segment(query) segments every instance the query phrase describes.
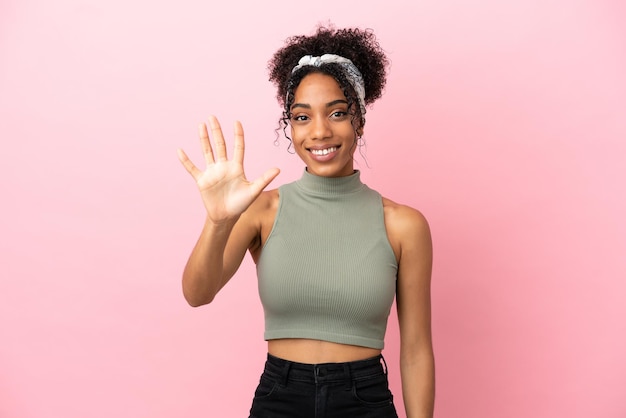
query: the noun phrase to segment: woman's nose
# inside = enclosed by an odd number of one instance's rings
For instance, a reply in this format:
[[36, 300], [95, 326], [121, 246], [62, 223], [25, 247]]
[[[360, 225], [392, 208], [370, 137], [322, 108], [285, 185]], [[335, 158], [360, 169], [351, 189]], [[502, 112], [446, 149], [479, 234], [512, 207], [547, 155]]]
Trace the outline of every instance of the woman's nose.
[[313, 120], [312, 131], [312, 139], [322, 140], [328, 138], [333, 135], [332, 134], [329, 121], [325, 118], [316, 118]]

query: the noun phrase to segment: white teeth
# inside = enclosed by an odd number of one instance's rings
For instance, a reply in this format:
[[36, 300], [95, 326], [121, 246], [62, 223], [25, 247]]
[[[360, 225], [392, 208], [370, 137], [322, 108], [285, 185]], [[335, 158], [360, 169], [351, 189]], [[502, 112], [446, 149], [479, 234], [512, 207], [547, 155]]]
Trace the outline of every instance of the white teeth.
[[319, 150], [312, 149], [311, 152], [315, 155], [320, 155], [318, 156], [326, 155], [337, 150], [337, 147], [332, 147], [330, 148]]

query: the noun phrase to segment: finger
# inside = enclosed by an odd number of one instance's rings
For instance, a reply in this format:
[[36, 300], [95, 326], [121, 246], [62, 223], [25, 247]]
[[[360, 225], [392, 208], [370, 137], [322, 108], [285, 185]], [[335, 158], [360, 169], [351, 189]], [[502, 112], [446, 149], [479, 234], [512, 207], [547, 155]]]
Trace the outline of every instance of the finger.
[[221, 127], [218, 120], [215, 116], [209, 116], [209, 125], [211, 129], [211, 136], [215, 144], [215, 153], [216, 161], [226, 161], [227, 159], [226, 146]]
[[214, 163], [213, 151], [210, 142], [207, 127], [205, 123], [201, 123], [198, 128], [198, 132], [201, 144], [202, 150], [207, 166]]
[[191, 174], [194, 179], [197, 179], [198, 176], [201, 175], [201, 171], [197, 169], [197, 168], [191, 161], [183, 150], [179, 148], [178, 150], [177, 148], [177, 153], [179, 160], [182, 164], [189, 174]]
[[269, 184], [281, 171], [277, 168], [273, 168], [266, 171], [263, 175], [252, 182], [254, 188], [257, 193], [261, 193], [262, 190], [266, 188]]
[[235, 139], [234, 147], [234, 151], [233, 160], [243, 165], [245, 148], [244, 135], [242, 124], [238, 121], [236, 121], [234, 127], [234, 141]]

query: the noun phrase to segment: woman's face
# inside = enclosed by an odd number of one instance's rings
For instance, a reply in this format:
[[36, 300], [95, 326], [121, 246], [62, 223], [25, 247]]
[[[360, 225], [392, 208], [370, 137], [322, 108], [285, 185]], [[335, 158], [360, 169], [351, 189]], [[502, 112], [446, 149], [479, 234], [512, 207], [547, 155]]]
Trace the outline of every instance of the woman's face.
[[294, 94], [294, 101], [290, 108], [291, 116], [290, 120], [292, 141], [296, 152], [305, 163], [309, 172], [315, 175], [327, 177], [338, 177], [354, 174], [353, 157], [356, 146], [356, 133], [352, 121], [352, 116], [348, 112], [348, 103], [342, 89], [333, 77], [319, 73], [311, 73], [302, 79]]

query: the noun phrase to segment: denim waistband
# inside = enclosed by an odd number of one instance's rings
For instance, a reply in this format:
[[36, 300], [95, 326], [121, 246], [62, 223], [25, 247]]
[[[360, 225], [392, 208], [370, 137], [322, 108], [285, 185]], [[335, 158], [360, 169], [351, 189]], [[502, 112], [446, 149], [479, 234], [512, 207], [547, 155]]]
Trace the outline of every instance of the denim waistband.
[[387, 371], [387, 366], [382, 354], [372, 358], [357, 361], [341, 363], [332, 363], [310, 364], [294, 362], [279, 358], [268, 354], [267, 360], [265, 366], [265, 373], [271, 375], [280, 380], [285, 384], [289, 381], [308, 382], [314, 383], [331, 382], [346, 382], [379, 375], [386, 375]]

